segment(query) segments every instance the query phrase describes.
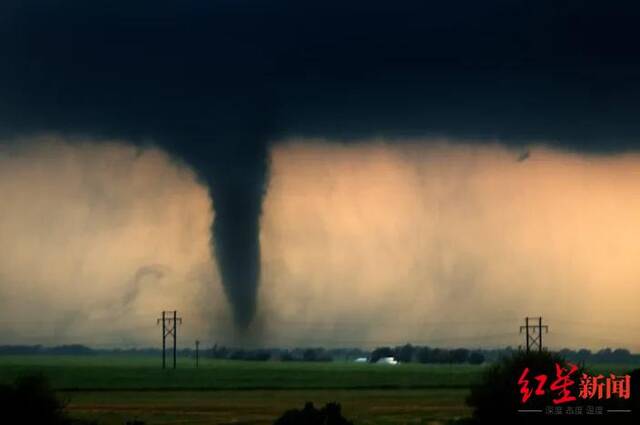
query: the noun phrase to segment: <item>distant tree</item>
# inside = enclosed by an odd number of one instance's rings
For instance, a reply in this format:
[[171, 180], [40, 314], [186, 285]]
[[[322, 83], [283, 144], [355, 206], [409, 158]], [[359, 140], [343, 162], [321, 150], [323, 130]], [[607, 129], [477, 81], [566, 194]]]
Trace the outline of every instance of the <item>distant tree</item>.
[[410, 344], [403, 345], [405, 346], [396, 347], [395, 352], [395, 359], [400, 362], [404, 363], [408, 363], [413, 361], [414, 356], [416, 349]]
[[83, 345], [77, 344], [70, 345], [66, 345], [51, 347], [49, 350], [49, 354], [60, 355], [89, 355], [94, 354], [94, 351], [90, 348]]
[[[353, 360], [358, 358], [367, 357], [369, 353], [361, 349], [355, 348], [350, 348], [345, 350], [344, 355], [344, 359], [347, 360]], [[335, 355], [334, 358], [336, 357]]]
[[305, 361], [316, 361], [317, 355], [317, 351], [314, 349], [310, 348], [303, 350], [303, 355], [302, 360]]
[[632, 356], [631, 355], [630, 351], [626, 349], [619, 348], [614, 350], [611, 354], [611, 358], [613, 362], [623, 363], [628, 362], [630, 361]]
[[251, 350], [245, 351], [243, 360], [256, 361], [265, 361], [270, 359], [271, 355], [270, 351], [262, 349], [259, 349], [255, 350]]
[[576, 358], [575, 357], [575, 353], [574, 351], [567, 348], [565, 348], [558, 351], [558, 353], [559, 355], [566, 359]]
[[246, 355], [245, 351], [242, 349], [235, 349], [229, 354], [228, 358], [232, 360], [244, 360]]
[[323, 350], [319, 353], [318, 360], [318, 361], [327, 362], [333, 361], [333, 357], [332, 356], [328, 351]]
[[450, 351], [445, 349], [435, 348], [434, 350], [433, 348], [431, 355], [432, 355], [432, 359], [434, 363], [451, 363], [451, 355]]
[[280, 360], [283, 361], [291, 361], [295, 360], [294, 355], [293, 357], [292, 353], [287, 350], [288, 351], [285, 351], [281, 352], [280, 356]]
[[433, 362], [432, 353], [432, 349], [426, 346], [417, 349], [416, 357], [417, 357], [418, 362], [423, 363], [431, 363]]
[[370, 358], [370, 362], [374, 363], [378, 361], [380, 359], [386, 357], [391, 357], [395, 356], [393, 350], [389, 347], [378, 347], [372, 351]]
[[33, 346], [13, 345], [4, 345], [0, 347], [0, 355], [6, 355], [4, 354], [13, 355], [37, 354], [41, 354], [44, 350], [42, 346], [38, 345]]
[[330, 355], [322, 348], [308, 348], [303, 351], [302, 360], [305, 361], [315, 362], [318, 361], [331, 361], [332, 359]]
[[226, 359], [230, 356], [230, 351], [227, 347], [223, 346], [218, 346], [216, 343], [212, 348], [211, 352], [211, 356], [216, 359]]
[[485, 359], [485, 356], [479, 351], [474, 351], [470, 353], [468, 358], [468, 362], [473, 365], [478, 365], [484, 363]]
[[591, 351], [583, 348], [583, 349], [578, 350], [576, 354], [576, 360], [582, 362], [586, 362], [592, 355]]
[[598, 351], [592, 358], [593, 361], [600, 362], [608, 362], [612, 361], [612, 351], [610, 348], [606, 348]]
[[460, 348], [459, 349], [455, 349], [450, 351], [449, 354], [449, 359], [451, 363], [463, 363], [467, 362], [469, 355], [469, 349]]

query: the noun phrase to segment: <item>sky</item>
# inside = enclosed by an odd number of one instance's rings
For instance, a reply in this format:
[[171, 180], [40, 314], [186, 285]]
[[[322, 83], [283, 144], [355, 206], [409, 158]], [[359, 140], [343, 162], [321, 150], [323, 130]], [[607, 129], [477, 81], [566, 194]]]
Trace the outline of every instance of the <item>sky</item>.
[[521, 151], [495, 143], [486, 145], [444, 140], [369, 140], [352, 146], [315, 139], [292, 139], [279, 143], [271, 152], [271, 176], [261, 218], [262, 273], [255, 324], [249, 336], [236, 334], [216, 264], [210, 254], [208, 227], [215, 213], [206, 188], [191, 169], [157, 148], [139, 149], [122, 141], [70, 141], [51, 136], [27, 141], [0, 155], [0, 195], [6, 202], [0, 218], [2, 340], [18, 343], [85, 343], [103, 347], [158, 345], [156, 318], [160, 311], [177, 309], [185, 320], [180, 332], [185, 341], [198, 339], [211, 343], [295, 346], [314, 345], [367, 347], [408, 342], [447, 346], [517, 346], [523, 342], [518, 330], [524, 317], [542, 315], [551, 328], [546, 342], [554, 347], [585, 347], [622, 346], [636, 349], [640, 329], [637, 242], [640, 238], [640, 154], [585, 156], [532, 145], [525, 161]]
[[[448, 2], [328, 1], [301, 4], [292, 0], [70, 1], [7, 0], [0, 5], [0, 149], [3, 165], [2, 244], [18, 258], [8, 257], [0, 272], [3, 302], [25, 313], [23, 323], [34, 322], [24, 297], [71, 293], [48, 307], [62, 324], [53, 324], [46, 335], [82, 335], [68, 329], [95, 306], [109, 323], [106, 303], [116, 313], [137, 308], [146, 317], [151, 304], [178, 297], [199, 323], [196, 331], [245, 344], [298, 337], [278, 315], [309, 314], [313, 321], [325, 316], [320, 310], [323, 304], [342, 312], [333, 312], [332, 333], [402, 339], [391, 325], [372, 325], [372, 315], [385, 318], [385, 311], [407, 311], [407, 321], [432, 320], [443, 309], [493, 322], [499, 308], [467, 305], [488, 296], [487, 305], [516, 305], [514, 315], [541, 314], [540, 298], [559, 291], [565, 298], [570, 293], [585, 301], [574, 309], [590, 318], [601, 305], [611, 323], [630, 322], [635, 311], [623, 301], [634, 295], [633, 268], [622, 253], [632, 249], [636, 155], [640, 149], [640, 8], [627, 2], [494, 0]], [[336, 301], [318, 287], [366, 285], [373, 299], [361, 303]], [[360, 320], [370, 324], [352, 331], [337, 318], [357, 307]], [[12, 324], [2, 330], [17, 340], [28, 336]], [[619, 301], [603, 304], [598, 289], [616, 287], [607, 293]], [[91, 295], [71, 289], [95, 280]], [[394, 281], [386, 259], [402, 264]], [[428, 319], [417, 319], [423, 303], [430, 305]], [[519, 296], [528, 288], [534, 313]], [[437, 339], [430, 329], [411, 336]], [[304, 239], [277, 229], [297, 229]], [[142, 331], [131, 333], [131, 341], [141, 341]], [[304, 203], [292, 218], [288, 216], [300, 200]], [[193, 252], [184, 248], [184, 240], [193, 240]], [[124, 321], [116, 334], [129, 335]], [[451, 339], [459, 330], [442, 331]]]

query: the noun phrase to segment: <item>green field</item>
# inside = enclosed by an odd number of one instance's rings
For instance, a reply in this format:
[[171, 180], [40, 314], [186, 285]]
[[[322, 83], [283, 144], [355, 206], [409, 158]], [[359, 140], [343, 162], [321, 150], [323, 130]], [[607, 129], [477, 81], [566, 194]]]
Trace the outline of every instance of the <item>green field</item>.
[[442, 423], [449, 419], [470, 415], [464, 401], [470, 384], [477, 380], [483, 368], [469, 365], [444, 366], [411, 364], [391, 366], [340, 362], [316, 363], [290, 362], [255, 362], [202, 359], [197, 370], [192, 359], [180, 359], [176, 370], [161, 370], [158, 358], [126, 356], [0, 356], [0, 383], [9, 383], [17, 376], [38, 372], [44, 373], [62, 396], [69, 400], [68, 408], [75, 417], [98, 419], [103, 424], [121, 424], [136, 417], [150, 424], [269, 424], [287, 409], [302, 407], [307, 400], [317, 405], [332, 401], [341, 402], [346, 416], [360, 424]]
[[[412, 424], [443, 423], [450, 419], [467, 416], [471, 413], [464, 402], [470, 386], [477, 382], [484, 366], [403, 364], [394, 366], [343, 362], [314, 363], [269, 361], [257, 362], [201, 359], [199, 369], [194, 368], [193, 359], [180, 359], [177, 370], [161, 370], [158, 358], [138, 356], [35, 356], [0, 356], [0, 383], [9, 383], [17, 376], [37, 372], [44, 373], [62, 396], [69, 400], [68, 408], [74, 416], [97, 419], [103, 424], [122, 424], [127, 420], [138, 418], [149, 424], [269, 424], [287, 409], [300, 407], [308, 400], [320, 405], [333, 400], [340, 402], [347, 417], [359, 424]], [[628, 370], [623, 366], [603, 365], [593, 369], [611, 372]]]
[[198, 370], [190, 358], [179, 362], [177, 370], [162, 370], [158, 359], [149, 357], [85, 356], [0, 356], [0, 382], [5, 382], [22, 374], [40, 371], [47, 375], [55, 388], [63, 390], [124, 390], [128, 389], [143, 390], [198, 390], [319, 389], [375, 389], [404, 388], [413, 389], [436, 388], [466, 388], [478, 378], [482, 368], [469, 365], [428, 365], [416, 364], [388, 365], [360, 364], [348, 362], [285, 362], [271, 361], [263, 362], [220, 360], [201, 360]]

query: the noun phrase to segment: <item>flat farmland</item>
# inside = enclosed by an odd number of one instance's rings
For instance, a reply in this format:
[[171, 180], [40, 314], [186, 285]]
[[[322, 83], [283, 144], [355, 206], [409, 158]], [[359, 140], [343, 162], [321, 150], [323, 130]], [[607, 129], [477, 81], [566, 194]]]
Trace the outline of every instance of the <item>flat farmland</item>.
[[341, 403], [345, 415], [359, 424], [396, 424], [441, 423], [453, 418], [468, 416], [470, 412], [464, 403], [469, 387], [480, 377], [483, 367], [467, 365], [424, 365], [418, 364], [384, 365], [332, 362], [320, 363], [267, 361], [261, 362], [201, 359], [197, 370], [192, 358], [179, 358], [177, 370], [162, 370], [160, 358], [141, 356], [34, 356], [0, 356], [0, 383], [8, 383], [20, 375], [42, 373], [48, 377], [52, 385], [68, 403], [68, 409], [74, 417], [96, 420], [105, 425], [122, 424], [129, 420], [137, 419], [149, 424], [270, 424], [287, 409], [302, 407], [307, 400], [319, 405], [333, 401]]
[[[192, 358], [179, 358], [177, 370], [162, 370], [160, 358], [146, 356], [102, 355], [80, 356], [0, 356], [0, 383], [9, 383], [21, 375], [41, 373], [48, 377], [52, 385], [68, 403], [68, 409], [74, 417], [97, 420], [99, 424], [114, 425], [137, 419], [149, 424], [270, 424], [287, 409], [302, 407], [307, 400], [319, 405], [333, 401], [341, 403], [345, 416], [359, 424], [442, 424], [452, 419], [471, 416], [471, 410], [464, 404], [469, 388], [477, 382], [486, 366], [416, 364], [382, 365], [335, 361], [323, 363], [266, 361], [262, 362], [202, 359], [197, 370]], [[621, 373], [631, 368], [624, 365], [601, 365], [592, 367], [592, 371]]]
[[17, 376], [32, 373], [44, 373], [50, 380], [54, 388], [61, 390], [239, 390], [280, 389], [414, 389], [437, 388], [466, 388], [476, 382], [482, 371], [482, 366], [460, 365], [431, 365], [413, 364], [390, 365], [364, 364], [348, 362], [290, 362], [268, 361], [262, 362], [203, 359], [196, 370], [193, 359], [180, 359], [176, 369], [161, 369], [160, 359], [154, 357], [120, 356], [35, 356], [0, 356], [0, 383], [10, 382]]
[[464, 402], [468, 390], [462, 389], [378, 390], [361, 389], [339, 390], [305, 390], [231, 390], [209, 391], [114, 391], [64, 393], [71, 400], [68, 408], [74, 417], [98, 420], [100, 424], [119, 425], [128, 420], [138, 419], [150, 424], [244, 424], [269, 425], [287, 409], [300, 408], [309, 400], [317, 406], [332, 401], [341, 402], [345, 416], [359, 424], [432, 424], [443, 423], [450, 419], [471, 415]]

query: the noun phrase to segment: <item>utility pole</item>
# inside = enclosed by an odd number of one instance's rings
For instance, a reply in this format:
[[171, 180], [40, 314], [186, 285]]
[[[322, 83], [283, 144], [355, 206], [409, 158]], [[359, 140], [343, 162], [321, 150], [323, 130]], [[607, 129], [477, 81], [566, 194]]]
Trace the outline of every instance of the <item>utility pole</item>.
[[[538, 329], [539, 347], [539, 351], [542, 351], [543, 347], [543, 343], [542, 330], [543, 327], [542, 322], [542, 317], [538, 317]], [[544, 326], [546, 332], [548, 333], [548, 326]]]
[[201, 341], [197, 340], [195, 342], [195, 352], [196, 368], [198, 368], [199, 358], [199, 346], [200, 342]]
[[[526, 323], [525, 327], [526, 331], [526, 352], [529, 353], [530, 349], [530, 344], [529, 325], [529, 317], [526, 317], [525, 319]], [[520, 333], [522, 333], [522, 325], [520, 328]]]
[[[525, 330], [526, 346], [526, 352], [528, 353], [536, 347], [540, 353], [543, 351], [543, 330], [548, 333], [548, 325], [542, 325], [542, 317], [525, 317], [525, 326], [520, 326], [520, 334]], [[534, 325], [536, 318], [538, 323]]]
[[[182, 324], [182, 318], [177, 317], [177, 311], [163, 311], [161, 318], [157, 319], [157, 324], [161, 324], [159, 323], [162, 322], [162, 336], [163, 340], [162, 357], [163, 361], [162, 366], [164, 370], [166, 367], [166, 337], [170, 335], [173, 337], [173, 368], [176, 369], [176, 360], [177, 326], [178, 324]], [[168, 313], [172, 313], [172, 316], [167, 314]]]
[[166, 349], [166, 324], [165, 311], [163, 311], [162, 314], [162, 364], [162, 368], [165, 369], [166, 367], [166, 357], [165, 353]]
[[173, 314], [173, 369], [176, 369], [176, 349], [177, 329], [177, 324], [176, 326], [177, 318], [177, 313], [174, 309]]

